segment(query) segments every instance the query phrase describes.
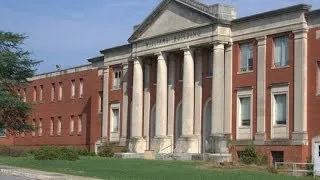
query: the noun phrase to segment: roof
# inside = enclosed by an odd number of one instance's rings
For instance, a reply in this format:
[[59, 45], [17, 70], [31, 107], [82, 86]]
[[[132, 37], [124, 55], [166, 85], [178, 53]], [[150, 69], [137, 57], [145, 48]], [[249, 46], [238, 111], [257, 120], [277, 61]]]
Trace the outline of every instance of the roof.
[[105, 54], [105, 53], [115, 51], [120, 49], [131, 48], [132, 45], [130, 44], [125, 44], [123, 45], [117, 46], [101, 50], [100, 53]]
[[96, 56], [98, 57], [94, 57], [86, 60], [89, 62], [94, 63], [94, 62], [103, 61], [104, 60], [104, 56]]
[[240, 23], [254, 20], [258, 19], [267, 18], [271, 16], [274, 16], [286, 13], [294, 12], [299, 11], [304, 11], [308, 12], [311, 8], [311, 6], [307, 4], [300, 4], [292, 6], [291, 6], [279, 9], [274, 10], [261, 13], [260, 13], [253, 15], [240, 18], [233, 20], [232, 23]]
[[311, 17], [320, 15], [320, 9], [316, 9], [318, 10], [314, 10], [307, 13], [306, 14], [307, 17]]
[[[196, 0], [163, 0], [151, 13], [134, 31], [130, 38], [129, 37], [128, 41], [131, 42], [136, 38], [142, 33], [143, 33], [146, 28], [152, 21], [158, 17], [158, 16], [162, 11], [170, 2], [174, 1], [181, 4], [193, 9], [199, 12], [215, 21], [217, 21], [219, 20], [215, 15], [211, 13], [209, 6], [202, 3]], [[223, 22], [226, 23], [225, 19]]]

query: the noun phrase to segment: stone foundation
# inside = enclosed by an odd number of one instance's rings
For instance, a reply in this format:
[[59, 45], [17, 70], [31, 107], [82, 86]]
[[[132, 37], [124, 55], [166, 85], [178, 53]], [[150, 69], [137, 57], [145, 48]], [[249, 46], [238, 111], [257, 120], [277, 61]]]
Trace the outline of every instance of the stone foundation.
[[152, 150], [153, 150], [157, 153], [172, 153], [173, 151], [173, 145], [172, 138], [170, 137], [154, 137], [156, 138], [152, 139], [150, 146]]
[[144, 152], [146, 149], [146, 140], [141, 138], [134, 138], [130, 139], [129, 145], [128, 150], [129, 148], [129, 152], [134, 153], [144, 153]]
[[200, 153], [199, 138], [195, 136], [191, 136], [189, 137], [180, 137], [177, 141], [175, 152], [178, 153], [192, 153], [190, 154], [196, 153]]
[[221, 154], [228, 154], [229, 152], [229, 148], [228, 148], [230, 140], [230, 135], [220, 134], [213, 134], [215, 135], [211, 135], [209, 139], [210, 152], [216, 154], [216, 153]]

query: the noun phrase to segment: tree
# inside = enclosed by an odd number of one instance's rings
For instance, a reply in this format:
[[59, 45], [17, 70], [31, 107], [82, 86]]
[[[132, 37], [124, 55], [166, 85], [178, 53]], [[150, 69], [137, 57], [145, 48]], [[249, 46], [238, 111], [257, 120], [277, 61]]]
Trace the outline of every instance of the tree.
[[30, 57], [30, 53], [22, 47], [24, 45], [24, 41], [27, 37], [23, 34], [19, 34], [10, 32], [5, 32], [0, 30], [0, 127], [6, 129], [9, 133], [22, 132], [28, 132], [34, 129], [27, 121], [28, 115], [32, 109], [32, 105], [26, 102], [21, 101], [21, 99], [17, 92], [18, 89], [24, 87], [28, 85], [28, 78], [34, 77], [35, 71], [35, 66], [40, 62], [34, 60]]

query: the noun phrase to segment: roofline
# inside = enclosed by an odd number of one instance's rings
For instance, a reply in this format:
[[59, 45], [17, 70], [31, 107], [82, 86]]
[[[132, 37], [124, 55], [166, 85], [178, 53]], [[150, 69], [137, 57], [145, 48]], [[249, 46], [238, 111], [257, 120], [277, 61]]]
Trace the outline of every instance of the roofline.
[[307, 13], [306, 14], [307, 17], [312, 17], [318, 15], [320, 15], [320, 9], [316, 9], [318, 10], [314, 10]]
[[93, 63], [99, 61], [103, 61], [104, 60], [104, 56], [98, 56], [91, 58], [87, 59], [88, 62]]
[[[133, 42], [133, 40], [137, 34], [141, 33], [141, 30], [148, 24], [147, 22], [151, 19], [158, 15], [159, 11], [160, 13], [162, 9], [163, 8], [173, 0], [164, 0], [163, 0], [142, 22], [138, 28], [134, 31], [130, 37], [129, 36], [128, 42]], [[181, 4], [198, 11], [203, 14], [212, 18], [216, 21], [220, 20], [216, 17], [208, 11], [208, 12], [204, 10], [199, 9], [199, 7], [196, 7], [184, 0], [174, 0], [176, 2]], [[191, 1], [193, 2], [191, 3], [195, 3], [199, 5], [200, 6], [204, 6], [208, 8], [210, 7], [207, 5], [197, 1], [193, 0], [188, 0]]]
[[266, 18], [267, 17], [279, 15], [285, 13], [293, 12], [302, 10], [307, 11], [308, 11], [311, 9], [311, 5], [305, 4], [300, 4], [292, 6], [291, 6], [274, 10], [268, 11], [261, 13], [256, 14], [244, 17], [236, 19], [230, 22], [233, 23], [240, 23], [245, 22], [262, 18]]
[[47, 72], [34, 75], [32, 78], [39, 76], [40, 76], [53, 73], [62, 72], [64, 71], [73, 69], [78, 68], [87, 67], [92, 66], [91, 62], [90, 64], [86, 64], [72, 67], [64, 69], [53, 71], [51, 71]]
[[100, 51], [101, 54], [105, 54], [105, 53], [113, 51], [119, 49], [123, 48], [130, 47], [133, 45], [131, 44], [123, 44], [125, 45], [115, 46], [110, 48], [104, 49]]

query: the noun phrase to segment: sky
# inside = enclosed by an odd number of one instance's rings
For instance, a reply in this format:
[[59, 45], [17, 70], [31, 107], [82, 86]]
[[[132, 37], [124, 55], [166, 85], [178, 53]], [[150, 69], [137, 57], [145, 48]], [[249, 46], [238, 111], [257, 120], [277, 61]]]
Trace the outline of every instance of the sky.
[[[142, 22], [160, 2], [162, 0], [31, 0], [0, 0], [0, 30], [27, 34], [28, 38], [25, 43], [26, 49], [32, 52], [32, 57], [43, 61], [37, 68], [37, 73], [49, 72], [55, 70], [56, 65], [60, 65], [63, 68], [67, 68], [88, 63], [86, 59], [100, 55], [99, 51], [111, 47], [126, 44], [128, 39], [133, 31], [133, 26]], [[199, 0], [208, 4], [221, 3], [233, 5], [237, 10], [238, 17], [246, 16], [292, 5], [303, 3], [312, 5], [313, 9], [320, 9], [320, 0]]]

